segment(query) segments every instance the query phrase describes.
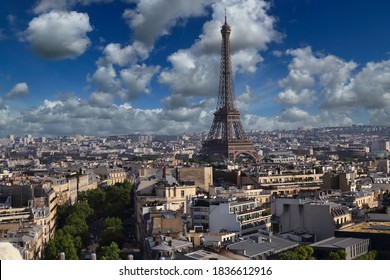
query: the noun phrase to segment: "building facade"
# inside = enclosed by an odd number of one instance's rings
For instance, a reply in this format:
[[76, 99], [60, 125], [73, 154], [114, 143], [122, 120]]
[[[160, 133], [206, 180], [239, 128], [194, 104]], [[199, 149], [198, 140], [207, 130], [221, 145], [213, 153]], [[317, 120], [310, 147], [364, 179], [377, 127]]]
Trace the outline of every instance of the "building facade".
[[211, 232], [217, 232], [225, 230], [235, 232], [240, 236], [256, 232], [260, 229], [270, 230], [271, 222], [271, 216], [269, 212], [261, 207], [261, 203], [255, 199], [246, 199], [242, 200], [230, 199], [196, 199], [193, 200], [190, 212], [192, 221], [192, 226], [195, 227], [200, 225]]
[[275, 216], [277, 223], [279, 233], [284, 233], [302, 229], [308, 233], [314, 235], [316, 242], [333, 236], [335, 230], [352, 224], [352, 216], [348, 208], [339, 204], [330, 202], [324, 202], [319, 200], [287, 198], [277, 198], [272, 201], [271, 208], [272, 212]]

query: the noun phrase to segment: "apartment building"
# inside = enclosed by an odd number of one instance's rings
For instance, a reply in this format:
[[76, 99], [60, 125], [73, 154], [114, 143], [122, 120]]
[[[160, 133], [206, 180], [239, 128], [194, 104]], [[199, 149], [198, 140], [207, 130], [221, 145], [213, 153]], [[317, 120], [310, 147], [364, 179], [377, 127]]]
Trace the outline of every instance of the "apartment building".
[[44, 233], [43, 226], [34, 223], [34, 215], [31, 208], [12, 208], [10, 209], [3, 209], [0, 213], [0, 242], [8, 242], [14, 245], [26, 259], [40, 259], [42, 255], [44, 240]]
[[323, 184], [321, 188], [321, 189], [326, 190], [339, 190], [342, 192], [348, 192], [355, 191], [356, 189], [356, 183], [355, 181], [358, 175], [354, 172], [345, 172], [337, 173], [333, 172], [329, 172], [324, 174], [322, 178], [323, 180]]
[[335, 230], [352, 224], [352, 217], [349, 208], [336, 203], [318, 200], [294, 198], [275, 198], [271, 204], [271, 211], [275, 216], [275, 220], [279, 233], [284, 233], [302, 229], [315, 236], [315, 240], [318, 241], [334, 236], [334, 232]]
[[213, 184], [213, 168], [210, 166], [206, 167], [186, 167], [176, 168], [176, 178], [179, 183], [181, 183], [189, 185], [195, 185], [199, 187], [208, 193], [210, 186], [214, 185]]
[[262, 208], [260, 202], [255, 199], [241, 199], [239, 200], [235, 198], [225, 199], [207, 199], [195, 198], [191, 204], [190, 211], [193, 227], [198, 226], [203, 226], [204, 229], [207, 229], [211, 232], [217, 232], [223, 230], [236, 232], [239, 236], [251, 233], [256, 232], [260, 229], [269, 229], [271, 225], [271, 216], [268, 211]]

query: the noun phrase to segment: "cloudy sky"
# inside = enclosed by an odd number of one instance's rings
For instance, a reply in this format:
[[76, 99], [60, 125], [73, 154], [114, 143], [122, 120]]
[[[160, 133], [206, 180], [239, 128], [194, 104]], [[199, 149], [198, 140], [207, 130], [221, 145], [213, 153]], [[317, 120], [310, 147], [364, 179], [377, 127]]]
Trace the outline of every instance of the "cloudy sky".
[[0, 0], [0, 137], [10, 134], [44, 136], [83, 134], [89, 135], [144, 134], [177, 134], [208, 131], [212, 123], [218, 89], [221, 35], [220, 28], [223, 23], [225, 7], [232, 30], [231, 38], [235, 93], [245, 130], [291, 129], [299, 127], [342, 126], [354, 124], [388, 125], [390, 113], [390, 1], [357, 1], [319, 0], [127, 0], [54, 0], [16, 1]]

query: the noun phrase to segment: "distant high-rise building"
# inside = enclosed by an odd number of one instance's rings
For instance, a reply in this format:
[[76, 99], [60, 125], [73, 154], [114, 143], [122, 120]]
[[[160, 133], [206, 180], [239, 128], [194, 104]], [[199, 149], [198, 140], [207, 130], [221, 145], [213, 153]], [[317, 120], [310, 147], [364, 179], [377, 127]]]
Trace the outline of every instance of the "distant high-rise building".
[[139, 135], [138, 138], [138, 142], [142, 143], [149, 142], [153, 141], [153, 135]]
[[371, 152], [386, 151], [390, 151], [390, 141], [382, 140], [378, 141], [373, 141], [371, 145]]
[[26, 136], [25, 134], [24, 143], [25, 144], [27, 145], [34, 142], [34, 140], [31, 134], [27, 134]]
[[229, 39], [231, 31], [231, 27], [227, 24], [226, 15], [225, 18], [225, 22], [221, 29], [222, 39], [221, 53], [220, 76], [217, 108], [214, 114], [214, 119], [209, 133], [206, 140], [202, 144], [201, 154], [208, 156], [215, 156], [234, 161], [241, 154], [248, 155], [257, 160], [257, 154], [252, 143], [245, 134], [240, 118], [240, 114], [237, 109], [234, 94], [233, 78], [231, 60], [230, 47], [230, 43]]

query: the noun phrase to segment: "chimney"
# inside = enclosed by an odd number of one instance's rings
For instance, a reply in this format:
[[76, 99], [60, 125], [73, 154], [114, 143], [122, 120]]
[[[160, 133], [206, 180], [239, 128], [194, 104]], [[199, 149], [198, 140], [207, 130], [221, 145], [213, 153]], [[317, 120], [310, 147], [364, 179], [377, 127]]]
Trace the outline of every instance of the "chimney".
[[23, 259], [25, 260], [29, 260], [29, 250], [25, 250], [23, 253]]

